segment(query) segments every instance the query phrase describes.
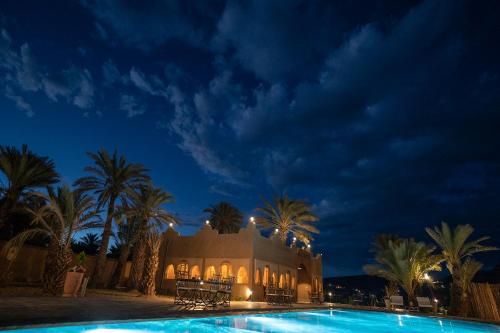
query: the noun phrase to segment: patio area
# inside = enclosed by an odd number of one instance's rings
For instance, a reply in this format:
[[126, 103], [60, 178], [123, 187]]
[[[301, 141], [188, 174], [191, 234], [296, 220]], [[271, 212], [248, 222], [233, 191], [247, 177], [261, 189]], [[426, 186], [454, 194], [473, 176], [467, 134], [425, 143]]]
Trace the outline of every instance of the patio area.
[[110, 294], [91, 291], [87, 297], [81, 298], [69, 298], [32, 296], [20, 297], [0, 296], [0, 329], [11, 326], [39, 325], [61, 323], [74, 323], [90, 321], [100, 321], [153, 319], [157, 318], [206, 316], [212, 314], [235, 314], [247, 312], [289, 311], [319, 308], [328, 308], [327, 304], [320, 305], [316, 304], [295, 304], [291, 307], [283, 306], [269, 305], [265, 302], [232, 301], [230, 308], [220, 307], [213, 310], [185, 310], [180, 305], [175, 305], [173, 297], [161, 296], [150, 298], [117, 293]]

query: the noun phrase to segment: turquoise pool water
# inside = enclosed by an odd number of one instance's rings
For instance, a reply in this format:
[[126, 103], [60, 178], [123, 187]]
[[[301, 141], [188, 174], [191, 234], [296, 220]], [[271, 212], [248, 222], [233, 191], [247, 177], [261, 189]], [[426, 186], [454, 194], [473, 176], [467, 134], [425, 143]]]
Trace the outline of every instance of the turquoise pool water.
[[339, 333], [375, 333], [390, 332], [425, 333], [440, 332], [445, 333], [500, 332], [500, 326], [476, 323], [412, 316], [361, 311], [341, 310], [323, 310], [319, 311], [296, 312], [200, 318], [188, 319], [162, 320], [90, 325], [26, 329], [0, 332], [51, 333], [59, 332], [76, 333], [113, 333], [168, 332], [186, 333], [193, 332], [201, 333], [205, 332], [246, 333], [254, 332], [283, 333], [303, 332], [310, 333], [332, 332]]

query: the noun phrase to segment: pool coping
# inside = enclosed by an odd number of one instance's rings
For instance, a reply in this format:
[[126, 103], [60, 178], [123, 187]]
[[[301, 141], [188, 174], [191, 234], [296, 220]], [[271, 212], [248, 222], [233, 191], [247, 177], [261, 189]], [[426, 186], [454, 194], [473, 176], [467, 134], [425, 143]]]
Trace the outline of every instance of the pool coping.
[[355, 307], [344, 304], [335, 304], [327, 308], [325, 305], [306, 308], [302, 307], [296, 308], [240, 309], [229, 310], [227, 309], [204, 311], [182, 310], [168, 313], [163, 317], [154, 317], [144, 318], [86, 321], [59, 322], [25, 325], [18, 325], [4, 326], [0, 327], [0, 331], [41, 328], [90, 325], [109, 324], [116, 324], [132, 322], [159, 321], [164, 321], [184, 319], [190, 319], [214, 317], [236, 316], [248, 314], [260, 314], [277, 313], [298, 312], [337, 310], [344, 310], [370, 312], [378, 312], [390, 314], [408, 315], [418, 317], [440, 319], [490, 325], [500, 326], [500, 321], [493, 321], [474, 318], [468, 318], [452, 316], [442, 316], [434, 314], [419, 313], [407, 311], [391, 311], [386, 309], [374, 308], [365, 308]]

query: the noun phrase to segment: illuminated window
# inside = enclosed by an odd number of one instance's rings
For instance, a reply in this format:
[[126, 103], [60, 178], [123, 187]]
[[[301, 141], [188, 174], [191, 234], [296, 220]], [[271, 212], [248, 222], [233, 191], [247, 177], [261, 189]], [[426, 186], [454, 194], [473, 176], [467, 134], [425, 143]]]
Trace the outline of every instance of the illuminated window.
[[230, 264], [228, 263], [223, 263], [221, 266], [221, 277], [223, 278], [227, 278], [232, 276], [232, 269]]
[[216, 271], [214, 266], [208, 266], [205, 272], [205, 279], [212, 279], [216, 275]]
[[280, 274], [279, 279], [279, 288], [284, 288], [285, 286], [285, 278], [283, 274]]
[[254, 282], [256, 285], [260, 285], [261, 281], [261, 273], [259, 268], [257, 268], [255, 272]]
[[267, 266], [264, 267], [262, 282], [263, 286], [268, 286], [269, 284], [269, 267]]
[[189, 266], [187, 263], [181, 263], [177, 265], [177, 276], [180, 278], [188, 278]]
[[290, 273], [288, 270], [285, 276], [285, 287], [287, 288], [291, 288], [290, 281]]
[[174, 267], [171, 263], [170, 265], [168, 265], [166, 270], [165, 273], [165, 279], [175, 279], [175, 274]]
[[248, 276], [247, 271], [245, 267], [242, 266], [238, 269], [237, 280], [236, 282], [239, 284], [247, 284], [248, 282]]
[[271, 280], [270, 284], [275, 285], [276, 285], [277, 281], [278, 283], [277, 278], [277, 276], [275, 272], [272, 272], [271, 279]]
[[292, 276], [291, 281], [291, 289], [295, 289], [295, 276]]
[[201, 276], [200, 273], [200, 269], [198, 265], [194, 265], [191, 269], [190, 278], [199, 278]]

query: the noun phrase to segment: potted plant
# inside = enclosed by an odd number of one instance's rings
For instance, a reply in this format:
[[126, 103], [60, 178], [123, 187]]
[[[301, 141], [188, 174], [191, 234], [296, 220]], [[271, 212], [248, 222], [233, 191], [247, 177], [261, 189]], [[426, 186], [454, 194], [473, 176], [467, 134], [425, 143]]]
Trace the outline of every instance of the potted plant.
[[81, 286], [86, 270], [83, 265], [86, 258], [86, 254], [82, 251], [77, 255], [76, 260], [76, 265], [67, 272], [64, 287], [63, 297], [76, 297], [79, 290]]

